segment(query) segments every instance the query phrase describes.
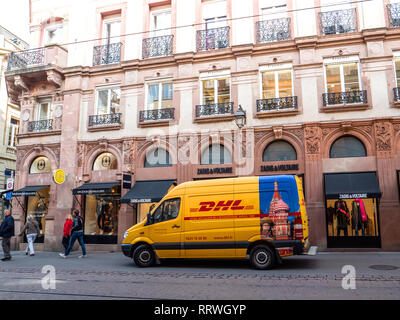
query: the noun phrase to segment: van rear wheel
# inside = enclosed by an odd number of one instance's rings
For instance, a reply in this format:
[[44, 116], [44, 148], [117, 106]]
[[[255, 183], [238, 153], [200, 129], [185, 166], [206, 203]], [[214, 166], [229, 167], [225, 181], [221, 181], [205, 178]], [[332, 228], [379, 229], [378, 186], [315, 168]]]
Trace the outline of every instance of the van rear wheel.
[[138, 267], [149, 267], [153, 265], [155, 261], [155, 256], [153, 251], [151, 247], [147, 245], [139, 245], [135, 250], [133, 254], [133, 259], [135, 263]]
[[251, 250], [250, 255], [250, 261], [253, 266], [257, 269], [268, 270], [266, 269], [271, 269], [275, 264], [275, 256], [272, 250], [267, 246], [261, 245], [257, 245]]

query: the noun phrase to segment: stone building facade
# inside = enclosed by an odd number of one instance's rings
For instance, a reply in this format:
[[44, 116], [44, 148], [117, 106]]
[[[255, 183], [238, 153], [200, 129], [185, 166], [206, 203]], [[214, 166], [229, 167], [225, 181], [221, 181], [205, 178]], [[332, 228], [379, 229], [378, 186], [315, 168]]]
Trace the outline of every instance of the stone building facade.
[[[400, 223], [399, 183], [400, 161], [400, 46], [400, 5], [395, 1], [379, 0], [341, 4], [332, 0], [243, 1], [237, 0], [175, 0], [165, 1], [143, 0], [133, 2], [105, 1], [83, 1], [80, 8], [32, 0], [31, 31], [34, 50], [14, 54], [6, 76], [9, 96], [21, 106], [21, 123], [18, 139], [16, 184], [14, 188], [13, 212], [18, 228], [22, 226], [28, 213], [35, 213], [42, 226], [42, 246], [47, 250], [59, 250], [65, 216], [74, 208], [81, 209], [85, 217], [85, 240], [94, 247], [119, 245], [126, 229], [142, 219], [150, 204], [121, 201], [130, 189], [121, 186], [124, 174], [132, 175], [132, 186], [138, 181], [159, 181], [170, 180], [179, 183], [196, 179], [279, 174], [294, 174], [302, 176], [311, 232], [311, 243], [323, 250], [400, 250], [397, 227]], [[330, 215], [337, 201], [345, 199], [350, 211], [354, 198], [362, 198], [370, 221], [359, 232], [352, 221], [342, 231], [337, 214]], [[246, 113], [246, 125], [238, 130], [234, 117], [240, 105]], [[55, 169], [64, 169], [67, 181], [58, 185], [54, 180]], [[328, 193], [342, 183], [344, 192]]]

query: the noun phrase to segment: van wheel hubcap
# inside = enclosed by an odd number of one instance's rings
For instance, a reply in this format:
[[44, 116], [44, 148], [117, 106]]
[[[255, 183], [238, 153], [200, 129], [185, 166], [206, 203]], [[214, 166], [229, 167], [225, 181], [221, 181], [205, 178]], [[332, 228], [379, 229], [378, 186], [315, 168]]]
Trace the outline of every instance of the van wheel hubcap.
[[142, 251], [139, 256], [140, 261], [143, 261], [141, 262], [146, 263], [150, 261], [151, 257], [150, 253], [147, 251]]
[[267, 254], [263, 251], [261, 251], [257, 253], [255, 257], [257, 262], [257, 263], [262, 264], [266, 264], [268, 262], [269, 258]]

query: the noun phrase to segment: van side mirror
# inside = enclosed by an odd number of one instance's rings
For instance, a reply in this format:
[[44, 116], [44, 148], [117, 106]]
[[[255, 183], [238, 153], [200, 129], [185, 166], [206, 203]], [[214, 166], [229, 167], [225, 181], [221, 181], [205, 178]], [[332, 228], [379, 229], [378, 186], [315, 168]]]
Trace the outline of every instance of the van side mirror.
[[147, 220], [146, 225], [152, 224], [154, 222], [152, 220], [153, 216], [149, 213], [151, 212], [147, 213]]

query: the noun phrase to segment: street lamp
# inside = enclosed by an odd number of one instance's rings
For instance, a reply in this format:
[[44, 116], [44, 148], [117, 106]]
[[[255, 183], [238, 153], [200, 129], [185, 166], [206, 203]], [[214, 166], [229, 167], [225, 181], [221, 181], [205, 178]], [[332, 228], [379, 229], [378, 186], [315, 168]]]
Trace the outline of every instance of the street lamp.
[[246, 111], [242, 109], [241, 105], [239, 103], [239, 107], [235, 115], [235, 122], [239, 129], [243, 128], [246, 124]]

